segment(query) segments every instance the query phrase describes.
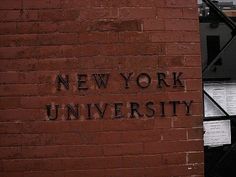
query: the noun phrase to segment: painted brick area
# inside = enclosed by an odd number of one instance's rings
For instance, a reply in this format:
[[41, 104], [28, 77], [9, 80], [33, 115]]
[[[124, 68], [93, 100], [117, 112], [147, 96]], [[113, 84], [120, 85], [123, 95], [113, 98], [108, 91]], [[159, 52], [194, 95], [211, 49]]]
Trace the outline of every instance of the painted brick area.
[[[0, 7], [0, 177], [203, 177], [204, 164], [202, 134], [202, 109], [201, 66], [197, 4], [196, 0], [1, 0]], [[101, 77], [105, 77], [106, 84], [102, 86]], [[56, 116], [57, 104], [59, 106], [57, 118]]]

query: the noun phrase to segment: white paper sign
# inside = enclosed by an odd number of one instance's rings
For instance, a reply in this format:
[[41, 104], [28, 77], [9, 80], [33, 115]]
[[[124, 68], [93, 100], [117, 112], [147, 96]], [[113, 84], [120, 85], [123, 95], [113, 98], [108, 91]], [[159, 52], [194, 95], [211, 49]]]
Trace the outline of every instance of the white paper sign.
[[[208, 83], [204, 85], [204, 89], [220, 106], [230, 115], [236, 115], [236, 83]], [[205, 117], [220, 116], [225, 116], [214, 103], [205, 96], [204, 99], [204, 103]]]
[[228, 144], [231, 144], [231, 131], [230, 120], [222, 120], [218, 121], [206, 121], [203, 123], [204, 131], [205, 131], [204, 136], [204, 146], [220, 146]]

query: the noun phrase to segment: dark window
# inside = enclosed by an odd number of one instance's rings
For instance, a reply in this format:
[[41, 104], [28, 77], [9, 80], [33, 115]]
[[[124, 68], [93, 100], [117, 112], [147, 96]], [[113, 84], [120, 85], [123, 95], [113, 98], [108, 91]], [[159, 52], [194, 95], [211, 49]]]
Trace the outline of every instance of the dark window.
[[[207, 51], [208, 57], [207, 62], [208, 66], [220, 52], [220, 37], [218, 36], [207, 36]], [[221, 58], [214, 64], [217, 65], [222, 65], [222, 61]]]

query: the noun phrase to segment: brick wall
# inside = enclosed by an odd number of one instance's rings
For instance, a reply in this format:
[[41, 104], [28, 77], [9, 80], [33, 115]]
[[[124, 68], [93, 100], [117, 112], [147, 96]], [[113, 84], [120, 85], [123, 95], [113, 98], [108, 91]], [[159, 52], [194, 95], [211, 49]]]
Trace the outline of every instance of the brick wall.
[[[0, 9], [0, 177], [138, 177], [203, 177], [202, 112], [201, 75], [197, 4], [196, 0], [17, 0], [1, 0]], [[104, 75], [108, 77], [106, 86], [98, 84]], [[130, 77], [126, 83], [122, 74]], [[57, 104], [60, 109], [56, 118]], [[179, 78], [174, 79], [174, 72]]]

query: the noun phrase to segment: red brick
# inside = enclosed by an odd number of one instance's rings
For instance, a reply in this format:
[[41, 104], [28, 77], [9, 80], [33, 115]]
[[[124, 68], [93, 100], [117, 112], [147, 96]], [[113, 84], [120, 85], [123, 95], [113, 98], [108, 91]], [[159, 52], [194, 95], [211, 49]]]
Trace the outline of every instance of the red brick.
[[[182, 72], [184, 73], [183, 76], [184, 79], [201, 79], [201, 72], [202, 72], [200, 67], [183, 67], [185, 68], [177, 67], [169, 67], [169, 71], [174, 72]], [[191, 49], [191, 46], [190, 47]]]
[[107, 174], [109, 176], [113, 176], [120, 177], [118, 176], [131, 177], [135, 176], [139, 177], [144, 176], [144, 170], [141, 168], [142, 169], [138, 168], [129, 168], [125, 169], [127, 168], [123, 168], [121, 169], [117, 169], [105, 170], [105, 174]]
[[151, 18], [155, 18], [156, 14], [156, 12], [155, 8], [127, 8], [123, 7], [125, 8], [120, 8], [119, 11], [119, 18], [124, 19], [138, 19]]
[[44, 133], [64, 133], [89, 132], [94, 132], [101, 131], [102, 127], [102, 122], [98, 121], [92, 121], [92, 120], [88, 122], [84, 121], [72, 122], [64, 122], [62, 125], [62, 123], [57, 121], [53, 122], [42, 121], [32, 122], [27, 122], [22, 125], [22, 131], [25, 133], [39, 133], [37, 134]]
[[144, 146], [144, 153], [150, 154], [155, 153], [167, 153], [180, 152], [197, 151], [201, 150], [203, 145], [203, 143], [200, 139], [200, 141], [171, 141], [155, 142], [145, 143]]
[[119, 33], [119, 41], [123, 43], [123, 42], [128, 43], [132, 43], [134, 42], [138, 43], [149, 42], [151, 41], [148, 34], [147, 33], [137, 32], [124, 32], [122, 33], [123, 32]]
[[170, 128], [171, 126], [171, 119], [170, 118], [162, 117], [164, 118], [160, 118], [156, 120], [155, 121], [155, 128], [159, 128], [157, 129], [162, 128]]
[[199, 19], [197, 18], [199, 14], [198, 15], [198, 11], [197, 8], [183, 8], [183, 17], [186, 18], [195, 19]]
[[166, 165], [181, 164], [186, 164], [186, 155], [188, 154], [184, 153], [173, 153], [169, 154], [163, 154], [162, 157], [162, 164]]
[[90, 43], [96, 44], [96, 43], [100, 44], [101, 43], [111, 43], [118, 42], [118, 35], [117, 33], [107, 32], [94, 32], [92, 33], [85, 33], [79, 34], [79, 43], [83, 44]]
[[131, 43], [133, 44], [129, 44], [105, 45], [100, 47], [100, 53], [101, 55], [110, 56], [117, 56], [134, 55], [164, 55], [165, 53], [165, 46], [164, 44], [160, 44], [144, 43], [143, 45], [139, 45], [135, 44]]
[[[81, 45], [76, 48], [77, 52], [78, 52], [76, 56], [79, 57], [85, 57], [92, 56], [96, 56], [100, 54], [103, 54], [101, 50], [100, 51], [98, 45]], [[65, 56], [67, 56], [66, 54]]]
[[18, 108], [20, 105], [20, 97], [1, 97], [0, 100], [0, 109], [11, 109]]
[[14, 10], [8, 11], [10, 10], [3, 10], [5, 11], [0, 11], [0, 21], [6, 22], [10, 22], [10, 21], [14, 22], [19, 21], [34, 21], [38, 20], [38, 12], [33, 10], [23, 10], [25, 11], [19, 10]]
[[154, 130], [147, 130], [143, 131], [130, 131], [119, 133], [121, 134], [120, 141], [125, 143], [134, 142], [143, 142], [156, 141], [161, 140], [161, 131], [156, 130], [152, 131]]
[[51, 177], [55, 176], [59, 177], [63, 177], [64, 173], [63, 172], [51, 171], [26, 171], [28, 172], [24, 172], [24, 177]]
[[128, 156], [124, 156], [123, 159], [123, 163], [125, 167], [132, 168], [136, 168], [140, 167], [138, 168], [147, 167], [153, 167], [160, 166], [162, 163], [162, 157], [159, 153], [158, 155], [142, 155]]
[[[38, 33], [48, 33], [57, 32], [59, 31], [58, 27], [58, 23], [60, 22], [56, 21], [58, 22], [42, 22], [38, 23]], [[31, 33], [31, 31], [26, 32], [29, 33]]]
[[185, 128], [192, 127], [201, 128], [202, 126], [202, 120], [200, 116], [194, 116], [190, 118], [185, 117], [187, 118], [182, 117], [184, 118], [178, 118], [174, 120], [174, 127], [179, 128]]
[[170, 56], [172, 57], [166, 56], [163, 56], [159, 57], [159, 63], [158, 63], [160, 67], [179, 67], [184, 66], [185, 60], [184, 62], [184, 57], [180, 56]]
[[204, 161], [204, 157], [203, 152], [191, 152], [193, 153], [188, 153], [188, 163], [203, 163]]
[[90, 7], [92, 2], [93, 2], [95, 1], [90, 2], [90, 0], [63, 0], [61, 1], [62, 7], [63, 8], [73, 8], [78, 7], [76, 8], [85, 7]]
[[142, 45], [137, 48], [138, 52], [138, 54], [145, 55], [164, 55], [166, 53], [165, 46], [164, 44], [144, 44]]
[[34, 71], [37, 67], [37, 65], [38, 61], [34, 59], [29, 60], [25, 59], [20, 60], [16, 59], [17, 60], [10, 59], [12, 60], [1, 60], [0, 71]]
[[[63, 33], [70, 32], [84, 32], [86, 31], [88, 26], [88, 22], [71, 21], [70, 21], [59, 21], [61, 22], [57, 22], [57, 24], [55, 24], [54, 28], [51, 28], [55, 30], [53, 31], [63, 32]], [[48, 25], [44, 25], [44, 28], [48, 27], [46, 26]], [[58, 30], [57, 28], [58, 26]]]
[[113, 0], [109, 1], [103, 0], [94, 0], [91, 5], [97, 7], [128, 7], [151, 7], [156, 6], [160, 7], [165, 6], [165, 1], [163, 0], [154, 1], [150, 0], [140, 1], [142, 0], [132, 0], [128, 1], [124, 0], [119, 1]]
[[183, 17], [183, 13], [181, 8], [158, 8], [157, 11], [157, 17], [160, 18], [181, 18]]
[[71, 177], [82, 176], [88, 176], [99, 177], [103, 177], [105, 173], [103, 169], [97, 169], [95, 170], [84, 170], [70, 171], [66, 171], [65, 174], [67, 177]]
[[44, 33], [48, 33], [57, 32], [58, 30], [58, 24], [56, 22], [52, 22], [52, 21], [50, 22], [18, 22], [17, 25], [17, 33], [22, 34], [29, 34]]
[[12, 134], [17, 133], [15, 134], [20, 133], [22, 132], [22, 123], [9, 123], [11, 122], [7, 123], [1, 122], [0, 125], [1, 125], [0, 128], [0, 134]]
[[83, 31], [87, 31], [94, 32], [92, 31], [99, 32], [111, 32], [116, 31], [114, 32], [127, 31], [141, 31], [142, 29], [142, 22], [139, 20], [124, 20], [120, 21], [110, 20], [100, 20], [98, 21], [93, 22], [95, 23], [90, 23], [88, 24], [82, 23], [82, 27], [84, 25], [81, 30]]
[[183, 34], [183, 41], [186, 42], [199, 42], [200, 38], [199, 32], [195, 31], [197, 32], [188, 31], [184, 31]]
[[22, 138], [21, 134], [0, 134], [0, 141], [1, 139], [0, 144], [1, 147], [14, 146], [18, 146], [22, 144]]
[[33, 0], [34, 1], [30, 0], [23, 0], [23, 8], [26, 9], [47, 9], [60, 8], [61, 6], [61, 1], [59, 0], [43, 0], [39, 1]]
[[99, 138], [99, 133], [94, 132], [80, 133], [81, 134], [75, 133], [62, 133], [64, 132], [56, 134], [57, 133], [49, 134], [24, 134], [22, 135], [21, 144], [27, 146], [37, 146], [56, 145], [93, 145], [98, 144], [100, 143]]
[[191, 67], [196, 66], [200, 66], [201, 64], [201, 60], [199, 55], [197, 56], [186, 56], [185, 59], [185, 65], [188, 66], [193, 66]]
[[202, 81], [198, 79], [194, 79], [192, 80], [186, 80], [186, 90], [190, 91], [195, 90], [201, 90], [202, 86]]
[[9, 11], [5, 10], [4, 11], [0, 11], [0, 21], [4, 21], [2, 22], [6, 21], [4, 22], [11, 21], [15, 21], [19, 20], [20, 16], [20, 11], [16, 10]]
[[199, 54], [200, 50], [200, 46], [199, 43], [190, 43], [192, 44], [180, 43], [176, 44], [170, 43], [172, 44], [167, 44], [167, 49], [166, 49], [167, 54], [172, 55], [190, 55]]
[[188, 132], [188, 139], [203, 139], [203, 129], [201, 128], [195, 128], [193, 129], [189, 129]]
[[2, 85], [0, 86], [0, 90], [1, 96], [24, 96], [37, 95], [38, 93], [38, 87], [37, 85], [27, 84], [11, 84], [9, 85]]
[[58, 58], [63, 57], [63, 48], [62, 48], [59, 46], [41, 46], [39, 47], [38, 47], [34, 49], [35, 53], [36, 54], [33, 54], [34, 57], [39, 58]]
[[20, 147], [0, 147], [0, 158], [3, 159], [12, 159], [19, 158], [23, 157], [21, 155], [22, 152]]
[[0, 9], [21, 9], [22, 7], [22, 2], [19, 0], [2, 0], [1, 2]]
[[202, 173], [204, 166], [201, 164], [199, 164], [195, 166], [189, 165], [183, 165], [167, 166], [163, 166], [155, 168], [149, 168], [145, 170], [145, 175], [148, 176], [158, 177], [165, 176], [170, 176], [179, 175], [177, 176], [193, 175], [191, 174], [197, 175], [202, 174]]
[[28, 146], [22, 147], [21, 151], [22, 155], [22, 158], [66, 158], [85, 157], [92, 157], [101, 156], [103, 155], [103, 151], [102, 146], [88, 145], [83, 146], [79, 145], [80, 146], [75, 145], [69, 146], [61, 145], [59, 146]]
[[[107, 169], [102, 172], [96, 174], [99, 176], [100, 174], [100, 177], [105, 176], [103, 175], [109, 176], [120, 177], [118, 176], [127, 177], [131, 177], [135, 176], [136, 177], [140, 177], [144, 176], [144, 170], [139, 168], [122, 168], [118, 169]], [[92, 176], [94, 176], [93, 174]]]
[[182, 93], [178, 92], [180, 93], [176, 92], [169, 92], [168, 97], [169, 95], [169, 99], [184, 100], [194, 100], [196, 102], [201, 102], [202, 98], [201, 100], [201, 96], [200, 98], [199, 95], [201, 92], [197, 91], [192, 91], [187, 93], [185, 92]]
[[124, 165], [122, 164], [123, 160], [122, 157], [116, 156], [112, 156], [114, 157], [101, 157], [85, 158], [75, 159], [77, 158], [71, 159], [66, 159], [62, 161], [63, 169], [69, 170], [67, 169], [74, 170], [82, 170], [86, 168], [87, 169], [109, 169], [120, 168]]
[[3, 164], [3, 167], [4, 171], [29, 171], [30, 169], [35, 171], [36, 170], [46, 170], [50, 169], [50, 168], [55, 170], [56, 169], [60, 169], [61, 167], [59, 160], [54, 160], [48, 161], [39, 159], [37, 160], [27, 160], [22, 159], [18, 160], [5, 160]]
[[39, 83], [39, 78], [37, 74], [28, 73], [20, 72], [22, 73], [18, 72], [19, 73], [15, 72], [3, 72], [1, 73], [0, 74], [0, 78], [1, 82], [0, 83], [3, 84], [23, 84], [38, 83], [39, 85], [40, 81]]
[[164, 20], [158, 19], [145, 19], [144, 22], [144, 26], [143, 24], [144, 31], [150, 31], [163, 30], [165, 29], [165, 25]]
[[[41, 68], [42, 71], [45, 71], [41, 74], [49, 75], [47, 76], [54, 74], [55, 78], [58, 73], [55, 71], [62, 70], [70, 69], [73, 70], [80, 69], [84, 69], [88, 68], [85, 63], [86, 62], [81, 62], [84, 61], [80, 59], [68, 58], [62, 58], [58, 59], [50, 58], [48, 59], [44, 59], [40, 60], [37, 66], [37, 68]], [[75, 57], [77, 54], [76, 48], [72, 49], [67, 48], [63, 48], [64, 56], [70, 57], [69, 56], [73, 57], [72, 56], [74, 55]], [[51, 79], [51, 81], [54, 80], [56, 79]], [[81, 65], [81, 64], [85, 64], [85, 65]], [[43, 82], [45, 83], [45, 79]], [[66, 53], [68, 52], [69, 54]], [[87, 57], [86, 59], [88, 59]], [[51, 70], [51, 74], [50, 72]], [[72, 53], [69, 53], [70, 52]], [[79, 66], [80, 65], [82, 66]], [[52, 72], [53, 71], [55, 72]]]
[[7, 110], [0, 110], [1, 115], [0, 116], [0, 122], [9, 122], [16, 121], [14, 122], [28, 121], [43, 120], [45, 119], [41, 116], [44, 114], [44, 111], [40, 110], [28, 109], [13, 109], [9, 110], [5, 109]]
[[184, 129], [165, 129], [165, 131], [163, 131], [162, 136], [162, 140], [166, 141], [177, 140], [175, 139], [180, 140], [186, 140], [187, 138], [187, 131]]
[[198, 31], [199, 25], [199, 24], [198, 20], [194, 20], [180, 19], [169, 19], [165, 21], [165, 26], [166, 30], [171, 30], [178, 31], [176, 30], [187, 31]]
[[[0, 168], [0, 176], [7, 177], [17, 176], [22, 177], [76, 177], [80, 176], [105, 177], [138, 177], [173, 176], [186, 177], [203, 175], [202, 109], [201, 66], [197, 6], [195, 0], [186, 1], [182, 0], [88, 0], [24, 0], [18, 1], [10, 0], [1, 6], [0, 17], [0, 56], [1, 60], [0, 71]], [[139, 102], [141, 112], [147, 111], [144, 105], [150, 100], [155, 102], [175, 100], [192, 100], [191, 115], [186, 115], [186, 109], [182, 104], [177, 106], [177, 116], [173, 116], [173, 107], [168, 103], [165, 108], [166, 116], [161, 118], [159, 107], [155, 107], [156, 115], [150, 118], [146, 117], [131, 119], [129, 101]], [[167, 73], [167, 82], [173, 83], [172, 72], [183, 72], [183, 81], [184, 87], [178, 88], [169, 87], [163, 88], [157, 88], [157, 72]], [[90, 103], [108, 103], [109, 107], [106, 111], [103, 119], [99, 119], [98, 113], [93, 110], [92, 115], [97, 118], [90, 120], [86, 120], [87, 109], [85, 105]], [[80, 104], [80, 119], [66, 120], [65, 104]], [[98, 89], [92, 75], [96, 73], [110, 73], [109, 83], [106, 89]], [[70, 77], [70, 89], [57, 91], [55, 79], [59, 73]], [[48, 120], [46, 108], [47, 104], [58, 104], [62, 106], [57, 120], [53, 121]], [[148, 73], [152, 79], [150, 88], [141, 89], [137, 84], [137, 76], [141, 73]], [[88, 74], [88, 90], [78, 92], [77, 73]], [[113, 119], [114, 109], [113, 102], [124, 102], [123, 111], [125, 118], [121, 119]], [[130, 82], [130, 88], [126, 89], [120, 73], [134, 72]]]
[[33, 46], [38, 44], [37, 40], [37, 38], [38, 40], [37, 35], [3, 35], [5, 36], [1, 36], [0, 43], [1, 46], [4, 47], [8, 47], [25, 46]]
[[24, 177], [24, 172], [0, 172], [0, 175], [4, 177], [6, 176], [9, 177], [16, 177], [14, 176], [20, 177]]
[[59, 33], [55, 34], [44, 34], [38, 35], [38, 44], [41, 45], [70, 45], [77, 44], [79, 43], [78, 34], [74, 33]]
[[17, 25], [17, 33], [22, 34], [28, 34], [37, 33], [38, 31], [38, 23], [36, 22], [18, 22]]
[[91, 8], [81, 9], [79, 15], [81, 19], [107, 19], [118, 18], [118, 9], [116, 8], [105, 8], [102, 7], [98, 8]]
[[103, 124], [103, 130], [105, 131], [109, 131], [114, 130], [112, 131], [123, 130], [142, 130], [144, 127], [144, 123], [143, 121], [129, 120], [106, 120]]
[[187, 1], [183, 0], [168, 0], [170, 1], [166, 1], [166, 5], [169, 7], [195, 7], [196, 9], [197, 4], [196, 0], [191, 0]]
[[9, 22], [5, 23], [0, 23], [0, 34], [15, 34], [17, 29], [16, 27], [16, 23], [14, 22]]
[[104, 155], [110, 156], [117, 155], [133, 155], [142, 154], [143, 152], [143, 145], [141, 144], [121, 144], [117, 145], [104, 145], [103, 152], [104, 150]]
[[170, 31], [160, 31], [156, 32], [153, 32], [149, 34], [150, 36], [151, 41], [154, 42], [180, 42], [184, 40], [183, 32], [176, 32], [174, 33]]
[[34, 55], [34, 52], [32, 48], [22, 47], [3, 47], [1, 48], [0, 49], [0, 58], [3, 59], [19, 58], [21, 58], [30, 57]]
[[52, 22], [59, 21], [66, 21], [75, 20], [80, 17], [79, 16], [80, 11], [77, 9], [63, 10], [59, 9], [53, 10], [49, 9], [51, 10], [39, 10], [38, 13], [38, 19], [41, 21], [54, 21]]

